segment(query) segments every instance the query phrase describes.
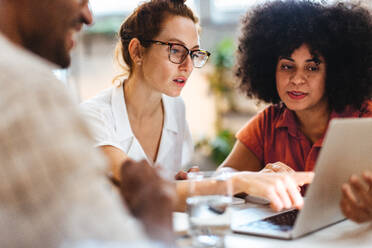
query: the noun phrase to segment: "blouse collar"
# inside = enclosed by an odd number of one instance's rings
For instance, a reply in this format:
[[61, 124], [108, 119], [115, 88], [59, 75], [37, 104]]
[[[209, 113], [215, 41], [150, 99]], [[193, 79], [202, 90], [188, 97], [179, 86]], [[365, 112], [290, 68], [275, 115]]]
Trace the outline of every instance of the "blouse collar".
[[[125, 99], [123, 83], [113, 87], [112, 92], [111, 105], [113, 114], [115, 121], [116, 132], [120, 140], [124, 140], [133, 137], [134, 135], [130, 125]], [[164, 123], [163, 130], [168, 130], [178, 134], [179, 131], [179, 127], [175, 116], [171, 115], [175, 113], [174, 106], [170, 102], [171, 98], [163, 94], [162, 99], [164, 110]]]

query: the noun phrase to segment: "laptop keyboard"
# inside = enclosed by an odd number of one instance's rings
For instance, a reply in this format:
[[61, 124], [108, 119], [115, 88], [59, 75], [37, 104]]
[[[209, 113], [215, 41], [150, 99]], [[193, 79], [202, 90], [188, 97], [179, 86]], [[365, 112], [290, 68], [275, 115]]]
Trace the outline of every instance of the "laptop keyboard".
[[284, 231], [288, 231], [292, 230], [297, 216], [299, 211], [296, 209], [273, 216], [257, 221], [252, 222], [246, 225], [248, 226], [259, 229], [268, 229]]

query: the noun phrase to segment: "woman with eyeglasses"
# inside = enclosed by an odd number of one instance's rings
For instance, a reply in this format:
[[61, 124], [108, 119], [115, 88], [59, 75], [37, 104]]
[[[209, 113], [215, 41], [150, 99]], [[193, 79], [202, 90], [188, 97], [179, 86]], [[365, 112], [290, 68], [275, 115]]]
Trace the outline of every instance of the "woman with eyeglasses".
[[98, 147], [104, 152], [110, 162], [113, 179], [120, 180], [119, 173], [120, 164], [128, 157], [135, 160], [145, 160], [152, 166], [159, 165], [161, 175], [168, 179], [173, 178], [177, 171], [189, 162], [193, 153], [193, 145], [187, 122], [185, 118], [185, 106], [180, 94], [194, 68], [202, 68], [208, 60], [210, 53], [199, 48], [198, 19], [182, 0], [177, 1], [163, 0], [152, 0], [139, 5], [120, 27], [116, 58], [123, 69], [123, 74], [115, 78], [121, 80], [119, 85], [106, 90], [81, 105], [91, 127]]

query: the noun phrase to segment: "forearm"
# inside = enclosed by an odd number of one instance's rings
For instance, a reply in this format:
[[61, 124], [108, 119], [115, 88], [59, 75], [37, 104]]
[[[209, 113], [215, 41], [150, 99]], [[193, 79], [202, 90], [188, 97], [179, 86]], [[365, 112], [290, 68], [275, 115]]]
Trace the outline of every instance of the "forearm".
[[257, 171], [261, 170], [263, 166], [262, 166], [260, 161], [254, 153], [250, 150], [243, 144], [241, 142], [237, 141], [233, 149], [229, 155], [221, 165], [219, 166], [218, 170], [221, 170], [223, 168], [230, 168], [234, 170], [241, 171]]
[[113, 180], [120, 182], [120, 169], [122, 165], [128, 158], [128, 157], [124, 152], [117, 148], [112, 146], [101, 146], [100, 148], [103, 153], [108, 161], [109, 165], [109, 171], [111, 175]]

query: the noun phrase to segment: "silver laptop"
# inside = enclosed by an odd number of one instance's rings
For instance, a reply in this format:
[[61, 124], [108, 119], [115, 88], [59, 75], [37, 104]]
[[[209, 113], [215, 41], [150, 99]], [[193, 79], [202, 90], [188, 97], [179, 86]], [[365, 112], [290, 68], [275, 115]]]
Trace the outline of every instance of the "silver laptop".
[[295, 210], [280, 213], [254, 222], [246, 223], [232, 224], [232, 229], [234, 232], [284, 239], [294, 239], [341, 221], [345, 219], [340, 209], [339, 204], [341, 197], [341, 185], [348, 180], [353, 173], [359, 174], [365, 170], [372, 170], [372, 118], [357, 118], [355, 119], [335, 119], [331, 121], [320, 153], [316, 164], [314, 180], [308, 188], [303, 208], [299, 211]]

